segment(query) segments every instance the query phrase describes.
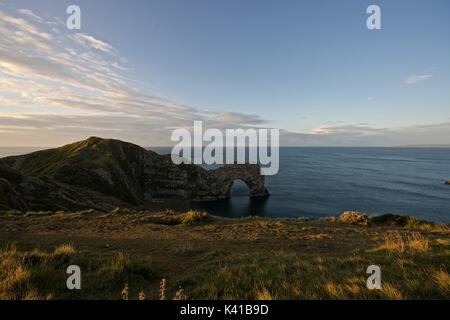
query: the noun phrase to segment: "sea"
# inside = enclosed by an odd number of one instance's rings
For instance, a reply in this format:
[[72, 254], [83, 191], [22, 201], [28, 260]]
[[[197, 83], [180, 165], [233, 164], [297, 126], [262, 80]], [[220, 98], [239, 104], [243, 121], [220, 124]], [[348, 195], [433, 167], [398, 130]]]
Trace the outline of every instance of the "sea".
[[[450, 223], [450, 186], [444, 183], [450, 179], [450, 148], [375, 148], [347, 147], [282, 147], [280, 151], [280, 172], [274, 176], [266, 176], [266, 184], [271, 196], [265, 199], [252, 199], [248, 197], [248, 189], [242, 181], [236, 181], [232, 188], [232, 197], [228, 200], [204, 203], [192, 203], [188, 205], [194, 209], [204, 210], [213, 214], [230, 217], [260, 216], [273, 217], [298, 217], [315, 218], [336, 215], [348, 210], [360, 211], [372, 215], [377, 215], [389, 213], [415, 216], [422, 219], [444, 223]], [[27, 153], [37, 148], [0, 148], [0, 157]], [[151, 148], [158, 153], [168, 153], [171, 149], [163, 148]]]

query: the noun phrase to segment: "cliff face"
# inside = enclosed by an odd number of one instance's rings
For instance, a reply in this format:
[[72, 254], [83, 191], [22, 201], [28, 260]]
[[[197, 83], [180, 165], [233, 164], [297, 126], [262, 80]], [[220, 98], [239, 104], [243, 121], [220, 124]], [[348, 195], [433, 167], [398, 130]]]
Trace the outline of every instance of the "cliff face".
[[256, 165], [232, 165], [213, 170], [206, 170], [194, 165], [174, 165], [169, 156], [162, 156], [133, 144], [115, 140], [92, 137], [86, 140], [54, 149], [40, 151], [26, 155], [0, 159], [0, 208], [10, 208], [18, 210], [52, 208], [56, 207], [60, 209], [101, 208], [108, 209], [112, 206], [126, 205], [131, 206], [141, 206], [153, 199], [163, 199], [172, 198], [199, 201], [210, 201], [229, 197], [229, 190], [234, 180], [241, 179], [250, 187], [250, 196], [264, 196], [268, 194], [264, 184], [264, 177], [260, 175], [260, 168]]

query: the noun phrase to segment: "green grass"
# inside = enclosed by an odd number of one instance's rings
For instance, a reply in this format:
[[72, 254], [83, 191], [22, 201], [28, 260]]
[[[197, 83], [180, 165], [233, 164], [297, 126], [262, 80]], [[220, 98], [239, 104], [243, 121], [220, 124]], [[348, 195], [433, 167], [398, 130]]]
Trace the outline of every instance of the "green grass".
[[413, 229], [431, 229], [434, 227], [438, 227], [438, 225], [427, 221], [421, 220], [411, 216], [405, 216], [390, 214], [384, 214], [386, 215], [376, 216], [371, 218], [369, 222], [376, 224], [386, 224], [398, 226]]
[[[450, 276], [444, 266], [449, 260], [441, 256], [426, 256], [420, 255], [408, 256], [398, 255], [393, 257], [385, 253], [349, 256], [344, 258], [330, 257], [310, 257], [306, 258], [293, 253], [259, 253], [232, 255], [225, 258], [219, 258], [204, 264], [194, 269], [191, 274], [178, 281], [176, 285], [184, 288], [191, 298], [202, 299], [257, 299], [263, 297], [274, 299], [437, 299], [450, 298]], [[382, 268], [382, 290], [368, 290], [366, 286], [366, 268], [374, 263]]]
[[[366, 226], [344, 224], [340, 222], [291, 220], [258, 218], [248, 219], [224, 219], [197, 212], [178, 214], [171, 212], [154, 213], [118, 210], [108, 214], [97, 212], [81, 212], [46, 215], [0, 216], [0, 299], [121, 299], [125, 282], [128, 286], [128, 299], [137, 299], [141, 292], [148, 299], [158, 299], [160, 280], [165, 278], [167, 299], [173, 298], [180, 287], [190, 299], [450, 299], [450, 232], [447, 226], [416, 224], [371, 223]], [[66, 288], [66, 270], [69, 265], [79, 265], [82, 271], [82, 291], [71, 291]], [[371, 265], [379, 265], [382, 273], [382, 290], [368, 290], [366, 268]]]
[[[93, 255], [87, 255], [79, 252], [71, 245], [66, 244], [57, 247], [51, 252], [42, 251], [38, 249], [27, 251], [19, 251], [15, 245], [10, 245], [0, 250], [0, 299], [6, 300], [27, 299], [120, 299], [120, 293], [124, 283], [134, 283], [135, 287], [131, 294], [137, 297], [138, 292], [144, 289], [156, 277], [152, 268], [151, 259], [147, 258], [131, 261], [125, 253], [120, 252], [111, 257], [104, 257]], [[78, 265], [82, 271], [82, 290], [68, 290], [66, 286], [66, 280], [68, 276], [65, 272], [68, 265]]]

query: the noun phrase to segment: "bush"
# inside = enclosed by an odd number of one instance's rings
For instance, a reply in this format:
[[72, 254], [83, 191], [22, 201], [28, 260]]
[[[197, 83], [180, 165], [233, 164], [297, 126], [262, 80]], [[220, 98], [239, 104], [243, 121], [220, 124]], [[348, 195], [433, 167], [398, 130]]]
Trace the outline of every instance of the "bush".
[[368, 225], [369, 219], [366, 214], [360, 212], [352, 211], [347, 211], [343, 213], [342, 213], [340, 217], [339, 216], [339, 221], [347, 224], [358, 225]]
[[206, 221], [208, 217], [208, 215], [206, 212], [202, 212], [191, 210], [184, 214], [181, 218], [181, 223], [185, 225], [190, 225], [195, 224]]
[[422, 227], [426, 225], [431, 225], [431, 224], [425, 221], [419, 220], [414, 217], [408, 216], [403, 216], [391, 214], [386, 214], [379, 216], [373, 217], [369, 220], [373, 223], [385, 224], [398, 226], [403, 227], [415, 228], [416, 227]]

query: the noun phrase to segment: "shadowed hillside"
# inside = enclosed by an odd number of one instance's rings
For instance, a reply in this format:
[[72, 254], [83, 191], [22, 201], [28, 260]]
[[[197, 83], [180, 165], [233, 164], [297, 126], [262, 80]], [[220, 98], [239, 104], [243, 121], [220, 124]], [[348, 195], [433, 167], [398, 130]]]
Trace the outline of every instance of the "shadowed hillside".
[[[42, 178], [46, 177], [65, 184], [83, 187], [114, 197], [131, 204], [139, 204], [149, 196], [144, 193], [149, 189], [156, 189], [155, 181], [157, 177], [157, 172], [164, 167], [169, 167], [164, 158], [133, 144], [115, 140], [92, 137], [86, 140], [54, 149], [39, 151], [26, 155], [6, 158], [1, 161], [25, 175]], [[162, 185], [162, 180], [157, 182]]]
[[[0, 208], [20, 210], [73, 210], [94, 208], [109, 210], [119, 205], [127, 207], [144, 207], [150, 202], [156, 199], [171, 199], [209, 201], [228, 197], [231, 184], [236, 179], [242, 178], [252, 189], [251, 196], [266, 196], [267, 192], [264, 186], [264, 178], [260, 176], [259, 165], [233, 165], [209, 171], [195, 165], [186, 164], [174, 165], [170, 157], [158, 154], [133, 144], [116, 140], [92, 137], [84, 141], [78, 142], [54, 149], [39, 151], [26, 155], [9, 157], [0, 159], [0, 186], [6, 195], [0, 197]], [[91, 201], [98, 204], [93, 206]]]

